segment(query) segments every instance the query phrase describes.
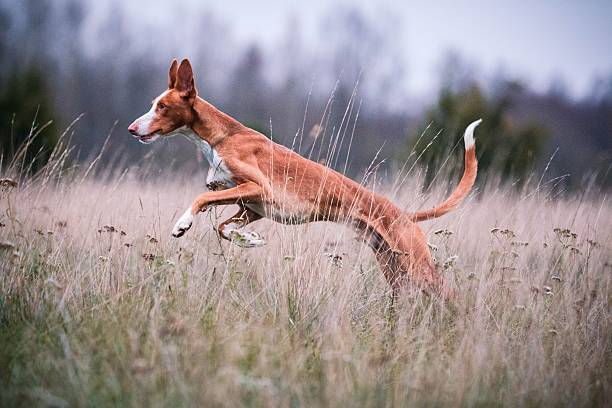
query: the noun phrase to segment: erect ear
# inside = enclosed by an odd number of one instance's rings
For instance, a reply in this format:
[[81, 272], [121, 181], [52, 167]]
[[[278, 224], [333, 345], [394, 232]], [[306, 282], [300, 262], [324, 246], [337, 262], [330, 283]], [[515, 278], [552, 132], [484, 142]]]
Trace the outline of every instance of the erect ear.
[[191, 65], [188, 59], [184, 59], [178, 68], [177, 73], [177, 79], [175, 89], [180, 91], [181, 97], [190, 99], [196, 97], [196, 90], [194, 82], [193, 73]]
[[169, 89], [173, 89], [176, 85], [177, 77], [178, 61], [174, 58], [170, 66], [169, 72], [168, 87]]

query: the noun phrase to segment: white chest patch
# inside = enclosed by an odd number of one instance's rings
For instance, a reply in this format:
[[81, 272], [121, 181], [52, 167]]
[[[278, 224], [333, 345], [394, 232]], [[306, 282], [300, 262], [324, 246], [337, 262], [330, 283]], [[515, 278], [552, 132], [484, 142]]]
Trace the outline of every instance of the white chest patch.
[[209, 168], [206, 181], [208, 186], [215, 187], [211, 189], [220, 190], [230, 188], [236, 186], [231, 173], [224, 162], [222, 158], [215, 149], [214, 149], [205, 141], [189, 128], [184, 127], [177, 129], [176, 133], [181, 134], [198, 146], [209, 164]]

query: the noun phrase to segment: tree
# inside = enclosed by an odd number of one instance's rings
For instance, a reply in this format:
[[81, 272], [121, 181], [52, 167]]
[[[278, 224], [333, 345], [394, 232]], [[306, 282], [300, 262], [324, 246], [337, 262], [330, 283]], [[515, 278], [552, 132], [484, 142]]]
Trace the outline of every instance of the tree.
[[266, 117], [268, 116], [266, 107], [267, 105], [267, 82], [264, 76], [263, 56], [259, 47], [255, 45], [251, 45], [245, 51], [241, 59], [235, 68], [232, 76], [230, 85], [234, 99], [231, 108], [235, 115], [249, 126], [254, 128], [259, 131], [265, 130], [267, 122]]
[[0, 95], [0, 145], [0, 152], [5, 162], [9, 162], [20, 145], [24, 143], [30, 135], [35, 134], [40, 130], [40, 134], [33, 140], [24, 159], [26, 167], [32, 165], [31, 170], [36, 170], [45, 164], [59, 137], [57, 127], [52, 120], [55, 118], [44, 74], [36, 68], [31, 67], [23, 71], [17, 71], [11, 74], [2, 88], [4, 90]]
[[514, 95], [522, 90], [517, 83], [509, 82], [494, 96], [487, 96], [476, 83], [472, 83], [458, 90], [449, 85], [441, 89], [437, 102], [428, 112], [426, 122], [419, 127], [421, 131], [431, 124], [431, 128], [424, 132], [422, 137], [418, 134], [410, 138], [409, 146], [427, 166], [425, 184], [428, 186], [450, 154], [458, 160], [450, 160], [453, 176], [462, 171], [463, 162], [462, 158], [463, 152], [459, 138], [466, 126], [471, 122], [479, 118], [484, 119], [476, 134], [480, 175], [499, 175], [504, 179], [510, 179], [521, 184], [527, 180], [529, 175], [534, 169], [544, 150], [548, 132], [543, 126], [535, 122], [520, 123], [510, 114]]

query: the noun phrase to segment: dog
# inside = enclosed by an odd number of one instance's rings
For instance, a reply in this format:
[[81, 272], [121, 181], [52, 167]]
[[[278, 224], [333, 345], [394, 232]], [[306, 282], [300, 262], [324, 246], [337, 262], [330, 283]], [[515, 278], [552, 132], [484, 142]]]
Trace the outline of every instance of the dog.
[[329, 221], [351, 224], [372, 249], [395, 298], [403, 286], [409, 283], [429, 294], [445, 298], [454, 297], [453, 291], [436, 270], [425, 236], [417, 222], [439, 217], [454, 209], [470, 192], [477, 176], [477, 163], [473, 133], [480, 120], [471, 123], [465, 130], [465, 169], [458, 186], [446, 201], [432, 209], [413, 213], [404, 212], [385, 197], [370, 191], [363, 186], [328, 167], [303, 157], [242, 124], [198, 96], [190, 60], [184, 59], [180, 64], [174, 59], [169, 70], [168, 89], [153, 100], [151, 109], [132, 123], [127, 130], [141, 142], [147, 144], [166, 137], [182, 135], [195, 143], [202, 151], [210, 166], [206, 182], [209, 190], [199, 195], [175, 224], [171, 234], [177, 238], [183, 236], [192, 226], [195, 216], [213, 206], [237, 204], [240, 209], [216, 228], [221, 237], [244, 247], [256, 247], [266, 244], [259, 234], [242, 230], [245, 226], [265, 217], [284, 224], [298, 224], [317, 221]]

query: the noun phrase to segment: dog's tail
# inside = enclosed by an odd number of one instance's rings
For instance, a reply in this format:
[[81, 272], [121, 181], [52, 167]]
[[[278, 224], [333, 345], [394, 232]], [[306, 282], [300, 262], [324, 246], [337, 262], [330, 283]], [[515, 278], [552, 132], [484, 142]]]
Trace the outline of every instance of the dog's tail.
[[457, 207], [470, 191], [475, 181], [477, 173], [477, 161], [475, 151], [474, 130], [483, 120], [479, 119], [469, 124], [464, 133], [465, 151], [465, 167], [463, 175], [457, 187], [449, 197], [442, 203], [434, 208], [409, 214], [412, 221], [418, 222], [439, 217], [447, 213]]

